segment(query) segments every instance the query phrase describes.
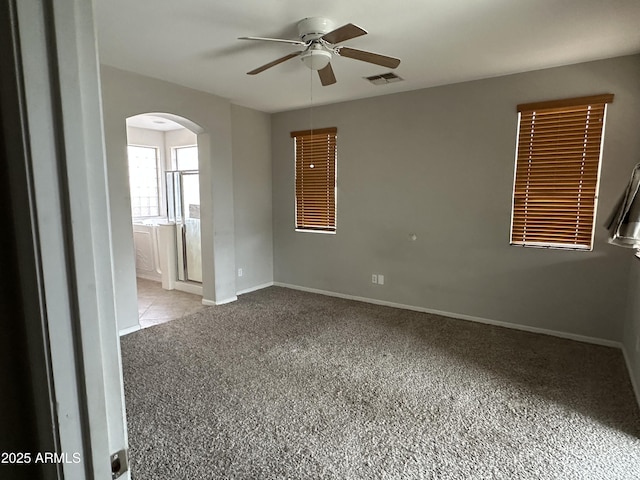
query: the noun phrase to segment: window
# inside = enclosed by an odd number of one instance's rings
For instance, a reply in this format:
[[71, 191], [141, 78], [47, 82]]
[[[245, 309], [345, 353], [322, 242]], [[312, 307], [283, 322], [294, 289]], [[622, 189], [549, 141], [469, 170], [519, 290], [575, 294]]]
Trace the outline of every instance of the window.
[[129, 176], [131, 199], [132, 217], [140, 217], [159, 216], [159, 187], [158, 164], [158, 149], [154, 147], [128, 145]]
[[511, 245], [591, 250], [596, 209], [601, 153], [604, 131], [606, 105], [613, 101], [613, 95], [604, 95], [530, 104], [518, 105], [519, 121], [512, 212]]
[[174, 151], [176, 166], [176, 170], [199, 170], [198, 161], [198, 146], [187, 146], [185, 147], [175, 147]]
[[336, 228], [336, 148], [337, 128], [326, 128], [316, 130], [291, 132], [295, 145], [295, 185], [296, 207], [296, 229], [330, 232], [335, 232]]

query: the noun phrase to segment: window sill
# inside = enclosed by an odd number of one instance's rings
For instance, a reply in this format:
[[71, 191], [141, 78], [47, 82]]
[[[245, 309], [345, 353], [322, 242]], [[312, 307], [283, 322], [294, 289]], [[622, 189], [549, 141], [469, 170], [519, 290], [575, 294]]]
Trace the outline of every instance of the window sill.
[[301, 229], [297, 228], [296, 227], [295, 232], [306, 233], [311, 233], [324, 234], [335, 235], [337, 231], [314, 230], [316, 229]]
[[578, 245], [572, 246], [563, 244], [541, 243], [510, 243], [511, 246], [520, 247], [533, 248], [544, 249], [563, 250], [574, 251], [589, 252], [593, 250], [593, 248], [586, 245], [582, 246]]

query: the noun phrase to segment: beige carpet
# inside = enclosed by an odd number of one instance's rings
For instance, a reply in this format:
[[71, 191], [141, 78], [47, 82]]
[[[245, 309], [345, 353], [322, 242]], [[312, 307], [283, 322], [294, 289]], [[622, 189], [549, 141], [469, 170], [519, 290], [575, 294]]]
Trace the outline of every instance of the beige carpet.
[[640, 479], [640, 417], [620, 351], [567, 340], [273, 287], [239, 297], [236, 303], [207, 309], [179, 320], [145, 329], [122, 338], [122, 347], [132, 472], [135, 480], [178, 479], [500, 479]]

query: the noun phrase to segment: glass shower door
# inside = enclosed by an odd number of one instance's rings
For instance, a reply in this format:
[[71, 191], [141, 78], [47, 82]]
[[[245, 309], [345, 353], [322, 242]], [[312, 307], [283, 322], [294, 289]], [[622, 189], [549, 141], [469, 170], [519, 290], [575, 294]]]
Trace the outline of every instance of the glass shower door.
[[182, 217], [183, 247], [184, 267], [185, 277], [187, 281], [202, 282], [201, 239], [200, 203], [199, 184], [199, 176], [198, 172], [182, 172], [182, 204], [183, 208]]
[[177, 280], [202, 283], [201, 238], [199, 180], [199, 175], [197, 171], [172, 171], [167, 173], [167, 195], [168, 213], [170, 220], [175, 221], [176, 228], [177, 262]]

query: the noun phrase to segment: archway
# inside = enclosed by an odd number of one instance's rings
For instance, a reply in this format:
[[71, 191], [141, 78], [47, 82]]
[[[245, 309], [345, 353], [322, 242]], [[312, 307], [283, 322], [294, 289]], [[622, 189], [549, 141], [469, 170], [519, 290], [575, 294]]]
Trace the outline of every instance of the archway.
[[172, 114], [155, 112], [137, 115], [127, 118], [127, 146], [132, 230], [135, 258], [139, 323], [142, 328], [175, 319], [202, 309], [203, 285], [199, 159], [198, 134], [204, 134], [203, 129], [188, 119]]

